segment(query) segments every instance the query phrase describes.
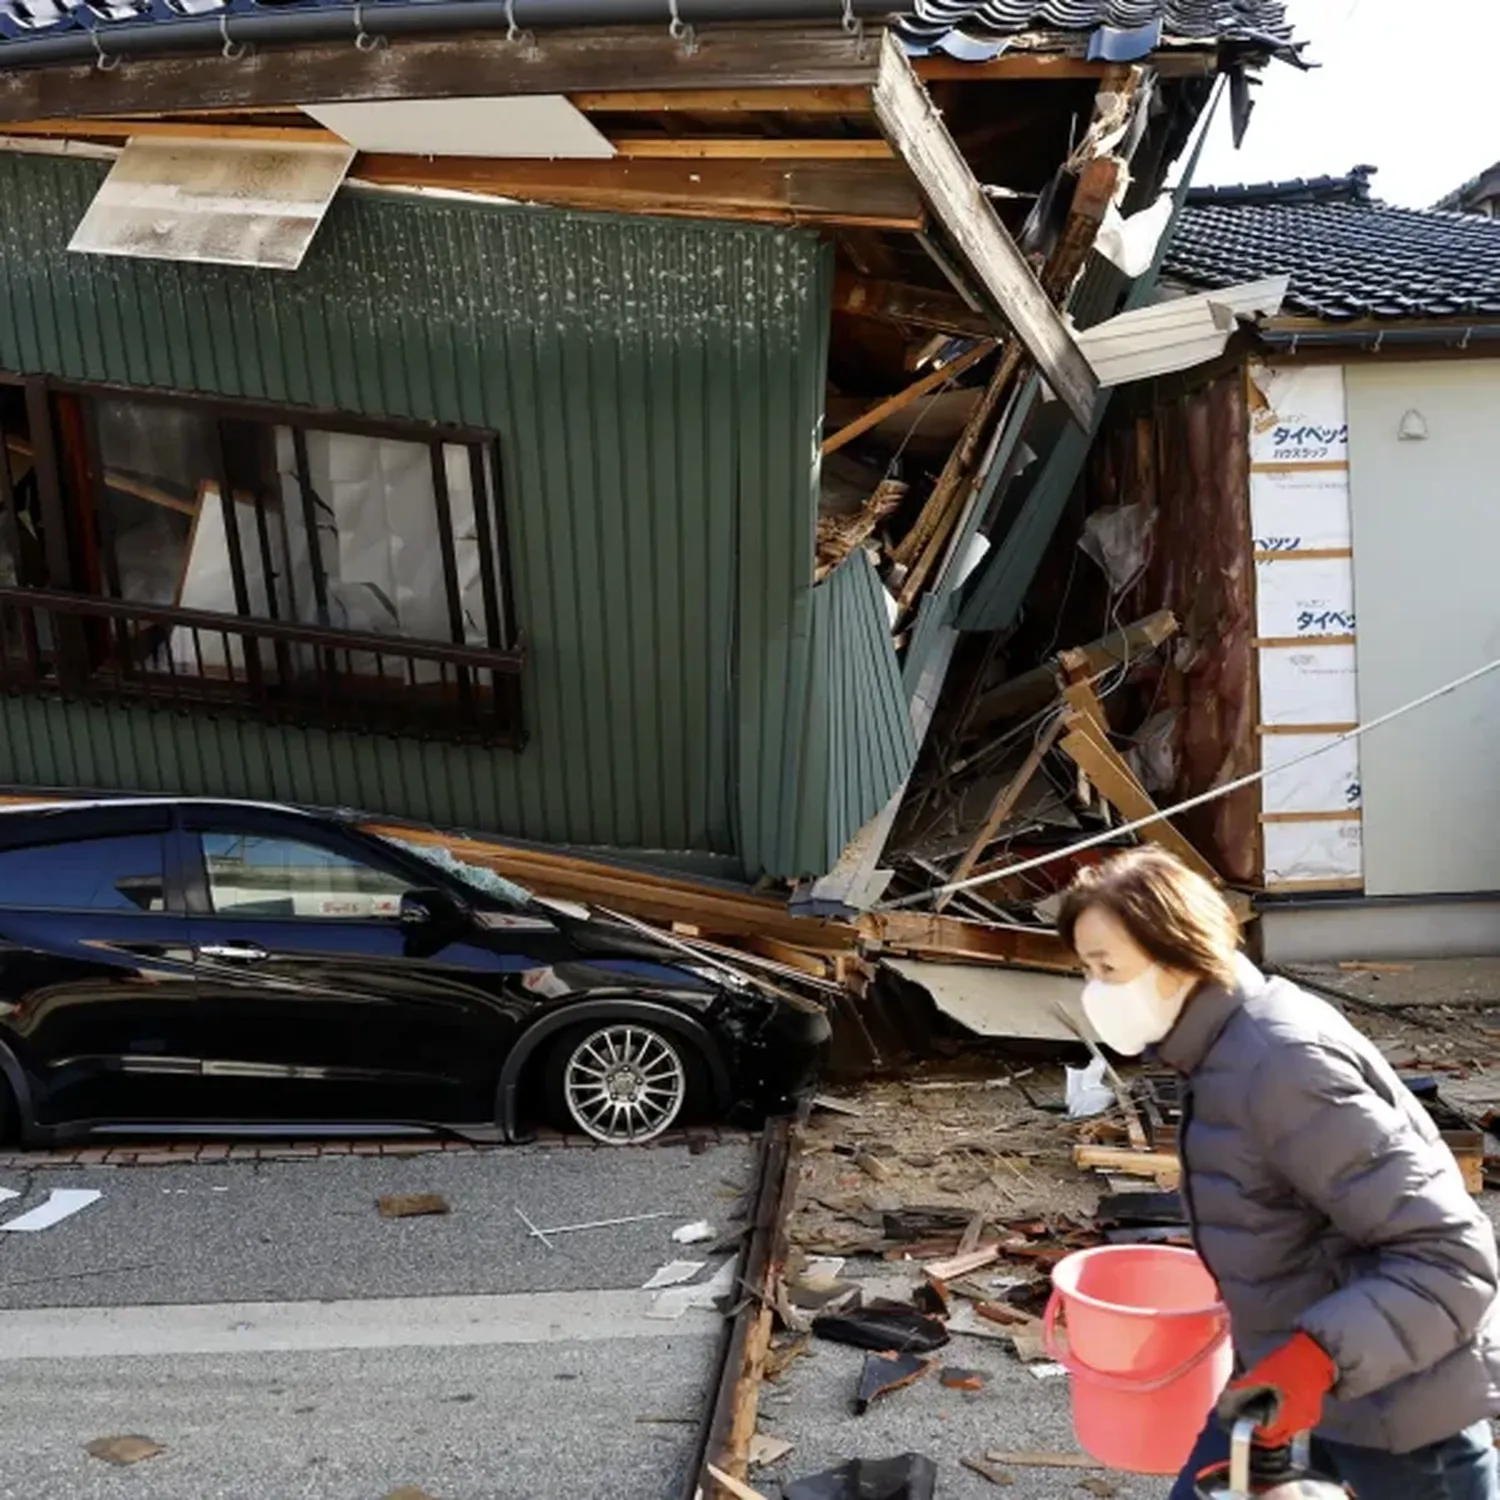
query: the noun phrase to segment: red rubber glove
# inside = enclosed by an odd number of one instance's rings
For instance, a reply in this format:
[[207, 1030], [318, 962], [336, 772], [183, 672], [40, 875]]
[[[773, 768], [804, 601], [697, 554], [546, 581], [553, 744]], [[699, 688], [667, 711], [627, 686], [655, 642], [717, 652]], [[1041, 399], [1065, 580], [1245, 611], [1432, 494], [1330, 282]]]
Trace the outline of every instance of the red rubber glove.
[[1273, 1407], [1270, 1418], [1256, 1430], [1257, 1439], [1267, 1447], [1281, 1447], [1300, 1434], [1315, 1429], [1321, 1420], [1324, 1400], [1338, 1379], [1338, 1369], [1328, 1355], [1307, 1333], [1299, 1332], [1226, 1389], [1219, 1402], [1217, 1410], [1222, 1421], [1231, 1424], [1258, 1404], [1269, 1400]]

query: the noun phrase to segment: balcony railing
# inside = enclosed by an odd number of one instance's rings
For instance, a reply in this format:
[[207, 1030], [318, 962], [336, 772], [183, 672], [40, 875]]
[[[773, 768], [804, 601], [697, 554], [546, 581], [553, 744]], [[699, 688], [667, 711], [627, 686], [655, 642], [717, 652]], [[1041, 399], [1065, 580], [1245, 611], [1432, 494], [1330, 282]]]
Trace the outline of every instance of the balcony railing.
[[395, 734], [517, 747], [522, 741], [519, 689], [525, 651], [437, 642], [28, 588], [0, 588], [0, 692], [143, 704], [189, 712], [215, 712], [274, 722], [368, 733]]

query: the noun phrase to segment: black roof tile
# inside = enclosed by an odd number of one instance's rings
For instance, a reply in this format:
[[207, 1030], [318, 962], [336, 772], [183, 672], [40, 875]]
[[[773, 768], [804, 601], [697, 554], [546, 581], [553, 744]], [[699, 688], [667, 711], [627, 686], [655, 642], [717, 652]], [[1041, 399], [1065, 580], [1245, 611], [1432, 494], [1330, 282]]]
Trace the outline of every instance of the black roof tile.
[[919, 0], [901, 23], [902, 32], [915, 42], [933, 44], [954, 29], [975, 36], [1010, 37], [1023, 32], [1052, 30], [1092, 32], [1105, 27], [1126, 31], [1160, 24], [1164, 36], [1178, 40], [1269, 42], [1281, 46], [1292, 41], [1283, 0]]
[[[1249, 44], [1273, 52], [1292, 52], [1292, 40], [1282, 0], [907, 0], [913, 7], [897, 21], [897, 29], [910, 50], [921, 53], [938, 47], [970, 60], [995, 55], [1014, 36], [1030, 32], [1088, 33], [1100, 55], [1145, 56], [1161, 39]], [[0, 55], [7, 41], [92, 30], [102, 40], [116, 27], [136, 28], [198, 17], [221, 18], [267, 12], [340, 11], [358, 15], [360, 0], [0, 0]], [[397, 5], [420, 5], [424, 0], [369, 0], [372, 13]], [[663, 23], [672, 13], [670, 0], [662, 0]], [[891, 10], [901, 10], [902, 0], [895, 0]], [[733, 19], [732, 4], [723, 17]]]
[[1285, 312], [1328, 320], [1435, 318], [1500, 318], [1500, 220], [1444, 212], [1395, 208], [1368, 197], [1369, 168], [1360, 168], [1345, 178], [1298, 179], [1290, 183], [1192, 190], [1178, 225], [1164, 266], [1168, 277], [1196, 288], [1213, 289], [1283, 274], [1292, 276]]

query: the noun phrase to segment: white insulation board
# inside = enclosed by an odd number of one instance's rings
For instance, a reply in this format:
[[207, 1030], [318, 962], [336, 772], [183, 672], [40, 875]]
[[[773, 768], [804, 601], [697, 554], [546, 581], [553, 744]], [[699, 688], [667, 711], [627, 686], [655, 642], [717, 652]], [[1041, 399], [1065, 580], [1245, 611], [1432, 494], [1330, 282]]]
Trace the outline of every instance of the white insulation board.
[[1260, 718], [1262, 724], [1278, 727], [1317, 724], [1355, 724], [1359, 718], [1355, 652], [1354, 645], [1311, 642], [1299, 647], [1264, 647], [1259, 650]]
[[1348, 470], [1298, 470], [1252, 471], [1250, 477], [1250, 501], [1252, 532], [1256, 551], [1283, 552], [1319, 549], [1346, 548], [1351, 545], [1350, 499]]
[[1362, 872], [1361, 824], [1358, 820], [1296, 823], [1270, 823], [1264, 825], [1265, 881], [1268, 886], [1337, 880], [1358, 881]]
[[1254, 364], [1250, 367], [1251, 397], [1250, 430], [1250, 463], [1306, 464], [1348, 461], [1348, 429], [1343, 370], [1339, 365], [1273, 366]]
[[[1358, 809], [1361, 804], [1360, 770], [1357, 742], [1347, 741], [1334, 745], [1335, 735], [1276, 734], [1262, 737], [1262, 764], [1271, 772], [1262, 783], [1262, 808], [1267, 814], [1321, 812]], [[1287, 765], [1321, 745], [1331, 747], [1298, 765]]]
[[1261, 638], [1295, 638], [1351, 634], [1356, 629], [1352, 564], [1349, 558], [1305, 557], [1289, 554], [1272, 560], [1263, 560], [1256, 563], [1257, 625]]

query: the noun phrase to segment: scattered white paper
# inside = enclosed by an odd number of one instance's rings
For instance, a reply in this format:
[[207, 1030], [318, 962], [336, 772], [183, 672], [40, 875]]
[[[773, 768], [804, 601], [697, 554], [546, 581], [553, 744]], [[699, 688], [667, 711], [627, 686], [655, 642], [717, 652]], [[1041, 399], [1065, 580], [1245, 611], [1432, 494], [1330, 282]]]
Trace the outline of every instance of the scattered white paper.
[[657, 1270], [643, 1286], [645, 1290], [673, 1287], [689, 1281], [701, 1271], [707, 1263], [700, 1261], [672, 1261]]
[[1083, 1069], [1066, 1068], [1066, 1098], [1068, 1118], [1081, 1119], [1099, 1115], [1111, 1108], [1115, 1101], [1114, 1092], [1104, 1082], [1106, 1065], [1102, 1057], [1096, 1059]]
[[1016, 1332], [1015, 1327], [997, 1324], [980, 1317], [968, 1302], [954, 1302], [947, 1324], [950, 1335], [967, 1336], [995, 1343], [1012, 1343]]
[[714, 1239], [717, 1231], [708, 1221], [698, 1221], [683, 1226], [672, 1232], [671, 1238], [677, 1244], [688, 1245], [705, 1242]]
[[714, 1310], [719, 1299], [728, 1295], [734, 1285], [737, 1261], [730, 1259], [721, 1264], [708, 1281], [692, 1286], [675, 1286], [659, 1292], [652, 1300], [646, 1315], [654, 1319], [673, 1321], [680, 1318], [690, 1309]]
[[810, 1257], [805, 1264], [805, 1276], [815, 1278], [837, 1278], [843, 1270], [846, 1263], [845, 1257], [826, 1256], [824, 1257]]
[[751, 1468], [765, 1467], [776, 1463], [793, 1451], [794, 1443], [768, 1434], [758, 1432], [751, 1437], [748, 1453], [748, 1463]]
[[48, 1228], [80, 1211], [100, 1199], [103, 1194], [97, 1189], [53, 1189], [46, 1202], [15, 1219], [0, 1225], [0, 1230], [14, 1232], [34, 1232]]
[[1068, 1372], [1063, 1366], [1053, 1363], [1037, 1363], [1026, 1366], [1030, 1373], [1039, 1380], [1046, 1380], [1066, 1377]]

